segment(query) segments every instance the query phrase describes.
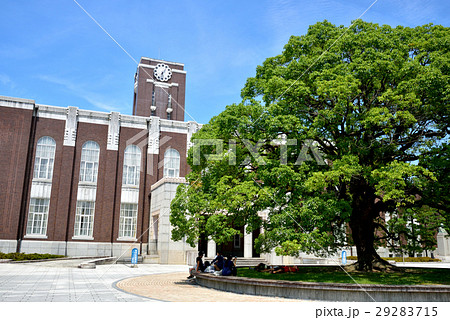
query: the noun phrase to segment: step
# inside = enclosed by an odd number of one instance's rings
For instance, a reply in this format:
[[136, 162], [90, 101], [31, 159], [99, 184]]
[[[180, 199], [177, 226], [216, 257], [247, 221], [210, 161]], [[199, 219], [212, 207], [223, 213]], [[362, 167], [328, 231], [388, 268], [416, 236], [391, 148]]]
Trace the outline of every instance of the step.
[[[129, 257], [123, 257], [116, 261], [116, 264], [130, 264], [131, 262], [131, 257], [127, 256]], [[140, 255], [138, 257], [138, 263], [142, 263], [143, 261], [143, 257], [144, 256]]]
[[[237, 257], [236, 266], [239, 267], [256, 266], [261, 263], [267, 264], [267, 261], [263, 258], [253, 258], [241, 257]], [[206, 257], [205, 262], [208, 261], [210, 262], [214, 259], [212, 258], [207, 258]]]
[[142, 262], [144, 264], [159, 264], [159, 255], [145, 255]]

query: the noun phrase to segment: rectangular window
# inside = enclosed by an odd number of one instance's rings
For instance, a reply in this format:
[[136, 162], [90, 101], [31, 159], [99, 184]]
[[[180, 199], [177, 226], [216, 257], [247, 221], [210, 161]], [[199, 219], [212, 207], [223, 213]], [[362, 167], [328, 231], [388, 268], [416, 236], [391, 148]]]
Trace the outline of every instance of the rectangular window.
[[80, 181], [85, 182], [97, 182], [97, 178], [98, 164], [97, 162], [93, 162], [83, 161], [81, 162], [80, 175]]
[[137, 214], [137, 209], [138, 205], [129, 203], [121, 203], [120, 213], [119, 236], [119, 238], [136, 238]]
[[27, 228], [27, 235], [46, 235], [49, 206], [49, 199], [30, 198], [30, 203], [28, 219]]
[[94, 216], [95, 206], [95, 202], [89, 201], [77, 201], [74, 235], [77, 236], [81, 236], [92, 237], [93, 233]]
[[37, 155], [35, 159], [35, 163], [34, 170], [33, 178], [46, 179], [50, 179], [52, 178], [53, 166], [53, 162], [54, 162], [53, 158], [46, 158], [42, 156]]
[[240, 236], [241, 235], [238, 234], [234, 235], [234, 248], [240, 248]]

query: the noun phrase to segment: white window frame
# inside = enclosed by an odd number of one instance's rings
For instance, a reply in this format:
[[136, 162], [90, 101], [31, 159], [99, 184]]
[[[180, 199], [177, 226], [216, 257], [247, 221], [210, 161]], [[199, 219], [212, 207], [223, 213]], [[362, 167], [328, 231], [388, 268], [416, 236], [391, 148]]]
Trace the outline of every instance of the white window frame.
[[134, 203], [121, 203], [120, 214], [119, 232], [119, 236], [118, 240], [136, 240], [137, 219], [138, 215], [138, 204]]
[[93, 141], [88, 141], [83, 144], [81, 155], [80, 168], [80, 174], [79, 181], [81, 182], [96, 183], [97, 181], [99, 160], [100, 148], [97, 142]]
[[140, 180], [141, 151], [139, 147], [135, 145], [129, 145], [124, 152], [123, 175], [122, 181], [122, 185], [131, 186], [139, 186]]
[[93, 231], [95, 211], [95, 201], [77, 201], [75, 220], [74, 229], [74, 238], [78, 237], [81, 238], [93, 239]]
[[179, 177], [180, 171], [180, 154], [177, 150], [172, 148], [169, 148], [165, 151], [164, 156], [164, 167], [163, 176], [166, 177], [172, 177], [176, 178]]
[[31, 198], [30, 201], [28, 218], [26, 236], [36, 236], [34, 235], [42, 236], [46, 236], [47, 232], [48, 218], [50, 199], [42, 198]]
[[50, 180], [52, 179], [56, 147], [56, 143], [54, 139], [48, 136], [42, 136], [38, 141], [36, 146], [36, 150], [35, 161], [34, 166], [33, 179], [46, 180]]

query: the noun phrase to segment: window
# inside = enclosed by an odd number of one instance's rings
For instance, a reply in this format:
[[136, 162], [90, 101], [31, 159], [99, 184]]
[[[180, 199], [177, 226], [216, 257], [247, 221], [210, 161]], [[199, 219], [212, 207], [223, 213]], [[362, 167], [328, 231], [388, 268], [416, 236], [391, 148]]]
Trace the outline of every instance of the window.
[[166, 177], [179, 177], [180, 157], [180, 155], [178, 151], [174, 149], [167, 149], [164, 155], [164, 172], [163, 176]]
[[172, 95], [170, 94], [168, 94], [168, 102], [167, 107], [170, 108], [172, 107]]
[[28, 217], [27, 230], [27, 235], [46, 235], [47, 227], [47, 223], [49, 207], [49, 199], [30, 198], [30, 202], [29, 213]]
[[92, 141], [88, 141], [83, 145], [82, 150], [81, 156], [80, 175], [80, 182], [97, 182], [98, 168], [100, 148], [96, 142]]
[[36, 148], [36, 152], [34, 170], [33, 178], [40, 179], [47, 179], [51, 180], [52, 178], [54, 162], [55, 154], [56, 144], [53, 138], [45, 136], [38, 140]]
[[171, 113], [168, 112], [167, 115], [167, 119], [170, 120], [171, 120]]
[[93, 231], [94, 216], [95, 206], [95, 202], [87, 201], [78, 201], [77, 204], [75, 221], [75, 225], [74, 236], [83, 236], [92, 237]]
[[141, 153], [140, 148], [134, 145], [129, 145], [125, 150], [124, 159], [123, 172], [123, 176], [122, 185], [128, 185], [139, 186], [140, 174]]
[[239, 234], [235, 234], [234, 237], [234, 248], [240, 248], [240, 236]]
[[121, 206], [120, 213], [119, 236], [121, 239], [122, 237], [129, 238], [136, 238], [137, 212], [137, 204], [126, 203], [122, 203]]

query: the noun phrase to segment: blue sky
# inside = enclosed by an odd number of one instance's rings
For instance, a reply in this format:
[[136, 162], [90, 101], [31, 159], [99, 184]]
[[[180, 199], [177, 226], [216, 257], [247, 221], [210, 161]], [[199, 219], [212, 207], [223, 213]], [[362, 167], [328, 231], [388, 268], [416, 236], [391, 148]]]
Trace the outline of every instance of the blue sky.
[[[326, 19], [335, 24], [348, 26], [376, 0], [343, 1], [337, 0], [294, 1], [282, 0], [260, 1], [213, 1], [91, 0], [76, 0], [130, 55], [132, 59], [72, 0], [47, 1], [0, 0], [0, 95], [32, 99], [41, 104], [60, 106], [77, 106], [84, 109], [103, 111], [118, 111], [125, 114], [132, 114], [133, 82], [136, 65], [132, 58], [138, 61], [141, 56], [156, 58], [184, 63], [187, 71], [186, 109], [190, 116], [185, 119], [206, 123], [211, 117], [220, 113], [226, 105], [240, 102], [240, 91], [248, 77], [254, 76], [256, 68], [266, 58], [279, 54], [291, 35], [304, 35], [309, 25]], [[378, 0], [364, 16], [364, 20], [381, 24], [415, 26], [430, 23], [450, 26], [450, 1], [426, 0], [420, 1]]]

